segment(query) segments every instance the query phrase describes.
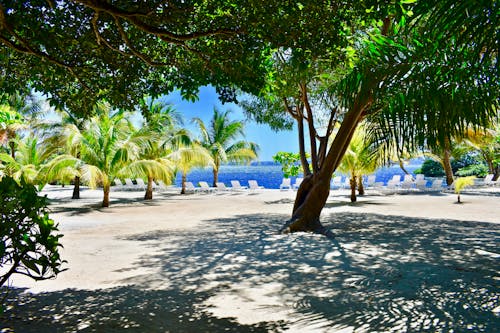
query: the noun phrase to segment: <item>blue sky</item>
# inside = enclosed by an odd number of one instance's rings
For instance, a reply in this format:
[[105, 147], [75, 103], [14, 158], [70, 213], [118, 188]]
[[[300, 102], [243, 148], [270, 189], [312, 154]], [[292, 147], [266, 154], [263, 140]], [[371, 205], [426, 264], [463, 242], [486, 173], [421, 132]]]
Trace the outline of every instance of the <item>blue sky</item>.
[[192, 117], [199, 117], [208, 125], [212, 117], [214, 106], [221, 110], [232, 110], [231, 119], [236, 120], [245, 120], [245, 139], [256, 143], [260, 145], [259, 158], [260, 161], [271, 161], [274, 154], [279, 151], [298, 152], [298, 138], [296, 130], [275, 132], [266, 124], [258, 124], [252, 121], [247, 120], [243, 112], [239, 106], [233, 103], [222, 104], [219, 100], [214, 88], [212, 87], [201, 87], [199, 94], [199, 99], [195, 102], [191, 102], [183, 100], [179, 92], [172, 93], [162, 98], [165, 102], [173, 104], [178, 111], [183, 115], [185, 122], [184, 126], [197, 135], [198, 133], [195, 126], [191, 122]]

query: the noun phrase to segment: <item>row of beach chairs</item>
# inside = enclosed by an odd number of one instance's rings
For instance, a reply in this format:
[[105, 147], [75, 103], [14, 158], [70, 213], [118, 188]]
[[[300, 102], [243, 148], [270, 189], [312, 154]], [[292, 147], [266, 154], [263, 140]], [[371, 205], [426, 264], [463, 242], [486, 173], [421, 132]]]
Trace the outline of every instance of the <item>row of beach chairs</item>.
[[260, 186], [256, 180], [248, 180], [248, 186], [242, 186], [238, 180], [231, 180], [231, 187], [226, 186], [224, 182], [217, 182], [215, 187], [211, 187], [206, 181], [202, 181], [198, 182], [199, 187], [197, 187], [191, 182], [185, 182], [185, 188], [186, 192], [196, 193], [201, 192], [209, 193], [216, 192], [232, 191], [253, 190], [264, 189], [264, 186]]

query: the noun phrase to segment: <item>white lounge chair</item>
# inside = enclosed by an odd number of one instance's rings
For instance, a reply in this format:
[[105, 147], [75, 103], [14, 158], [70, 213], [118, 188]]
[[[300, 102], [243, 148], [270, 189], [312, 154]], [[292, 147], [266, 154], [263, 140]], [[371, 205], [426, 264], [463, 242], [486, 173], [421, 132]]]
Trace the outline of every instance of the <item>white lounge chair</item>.
[[227, 187], [226, 187], [224, 183], [222, 182], [217, 182], [216, 185], [216, 190], [219, 191], [229, 191], [232, 189]]
[[497, 181], [493, 181], [494, 174], [487, 174], [483, 180], [478, 182], [477, 185], [482, 186], [494, 186], [498, 184], [499, 183], [498, 179]]
[[264, 189], [264, 186], [259, 186], [257, 181], [255, 180], [248, 180], [249, 188], [249, 189], [254, 190], [260, 189]]
[[146, 190], [147, 186], [142, 178], [138, 178], [136, 179], [137, 187], [137, 188], [142, 190]]
[[188, 193], [188, 192], [195, 193], [199, 192], [200, 188], [195, 187], [193, 183], [191, 182], [185, 182], [185, 192]]
[[303, 180], [303, 178], [299, 177], [297, 177], [294, 184], [293, 185], [293, 189], [296, 190], [299, 188]]
[[216, 188], [212, 187], [210, 187], [206, 181], [199, 181], [200, 191], [205, 191], [203, 192], [210, 193], [216, 191]]
[[424, 180], [425, 178], [426, 177], [422, 174], [416, 174], [415, 179], [415, 181]]
[[280, 185], [280, 190], [289, 189], [293, 188], [291, 186], [291, 179], [289, 178], [284, 178], [283, 177], [282, 182]]
[[404, 180], [403, 181], [400, 185], [402, 189], [406, 190], [410, 190], [415, 188], [415, 182], [412, 175], [408, 175], [408, 174], [404, 176]]
[[431, 188], [428, 190], [432, 191], [436, 191], [441, 192], [443, 190], [442, 183], [443, 185], [443, 180], [441, 179], [435, 179], [432, 183]]
[[365, 188], [370, 188], [374, 187], [376, 180], [376, 175], [369, 175], [367, 178], [365, 183], [364, 184]]
[[120, 181], [121, 180], [117, 178], [113, 180], [113, 184], [114, 184], [116, 190], [126, 190], [126, 186]]
[[242, 186], [238, 180], [231, 180], [231, 185], [233, 190], [243, 190], [249, 188], [246, 186]]
[[342, 186], [342, 176], [335, 176], [332, 180], [331, 188], [334, 189], [340, 189]]
[[422, 191], [427, 191], [427, 181], [424, 179], [419, 179], [415, 182], [417, 190]]
[[129, 190], [137, 190], [138, 188], [132, 181], [130, 178], [127, 178], [123, 181], [125, 181], [125, 185], [128, 191]]

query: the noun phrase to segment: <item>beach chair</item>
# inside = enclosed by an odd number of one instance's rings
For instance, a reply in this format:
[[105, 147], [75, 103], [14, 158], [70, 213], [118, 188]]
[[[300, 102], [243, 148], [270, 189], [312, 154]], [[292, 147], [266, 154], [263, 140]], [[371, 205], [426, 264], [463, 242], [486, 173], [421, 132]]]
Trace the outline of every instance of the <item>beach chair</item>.
[[422, 174], [416, 174], [415, 179], [416, 182], [420, 180], [424, 180], [425, 178], [426, 177]]
[[216, 191], [216, 188], [212, 187], [210, 187], [206, 181], [199, 181], [200, 191], [205, 191], [203, 192], [210, 193]]
[[400, 187], [401, 185], [401, 175], [393, 175], [392, 179], [389, 181], [393, 186]]
[[400, 186], [403, 190], [407, 190], [407, 191], [415, 188], [415, 182], [412, 175], [406, 175], [405, 174], [404, 179]]
[[283, 178], [279, 188], [280, 188], [280, 190], [289, 189], [293, 188], [291, 186], [291, 179], [289, 178]]
[[428, 190], [436, 192], [441, 192], [443, 189], [442, 185], [443, 181], [442, 179], [435, 179], [432, 183], [431, 188]]
[[375, 184], [376, 180], [376, 176], [374, 175], [369, 175], [366, 179], [366, 183], [365, 181], [364, 185], [366, 189], [373, 188]]
[[114, 184], [116, 190], [125, 190], [127, 189], [125, 185], [120, 181], [121, 180], [117, 178], [113, 180], [113, 184]]
[[342, 176], [335, 176], [332, 180], [331, 188], [334, 189], [340, 189], [342, 186]]
[[493, 181], [494, 174], [487, 174], [483, 180], [478, 182], [477, 185], [480, 186], [493, 186], [498, 184], [498, 179], [497, 181]]
[[126, 178], [125, 180], [124, 178], [126, 189], [129, 190], [136, 190], [137, 188], [135, 184], [133, 184], [132, 180], [130, 178]]
[[264, 186], [259, 186], [257, 181], [255, 180], [248, 180], [249, 188], [249, 189], [254, 190], [260, 189], [264, 189]]
[[200, 188], [195, 187], [193, 183], [191, 182], [185, 182], [185, 192], [188, 193], [188, 192], [195, 193], [199, 192]]
[[216, 190], [219, 191], [229, 191], [232, 189], [227, 187], [226, 187], [224, 183], [222, 182], [216, 182]]
[[146, 190], [147, 186], [142, 178], [137, 178], [136, 181], [137, 184], [136, 187], [141, 190]]
[[427, 181], [424, 179], [417, 179], [415, 183], [416, 189], [420, 191], [427, 191]]
[[297, 178], [296, 179], [294, 185], [293, 183], [293, 188], [294, 190], [298, 190], [298, 189], [300, 186], [303, 180], [303, 178], [299, 177]]
[[233, 190], [243, 190], [249, 188], [246, 186], [242, 186], [238, 180], [231, 180], [231, 185]]

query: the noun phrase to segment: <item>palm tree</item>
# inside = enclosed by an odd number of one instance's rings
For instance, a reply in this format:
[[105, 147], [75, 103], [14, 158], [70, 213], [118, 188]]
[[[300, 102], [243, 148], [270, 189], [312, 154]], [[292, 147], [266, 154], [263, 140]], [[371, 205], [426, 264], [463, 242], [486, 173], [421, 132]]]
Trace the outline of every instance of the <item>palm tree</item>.
[[[175, 169], [175, 164], [166, 157], [177, 144], [181, 143], [190, 144], [190, 139], [185, 130], [177, 130], [176, 126], [183, 123], [182, 117], [173, 107], [162, 102], [151, 99], [148, 102], [145, 97], [141, 102], [141, 109], [146, 121], [145, 126], [139, 130], [132, 140], [138, 143], [141, 148], [140, 159], [150, 160], [154, 160], [163, 165], [168, 171], [171, 176], [167, 179], [167, 183], [171, 183]], [[146, 175], [147, 179], [147, 187], [144, 199], [150, 201], [153, 197], [153, 188], [154, 174], [148, 170]]]
[[213, 172], [213, 186], [215, 187], [218, 180], [218, 174], [221, 163], [228, 162], [247, 163], [257, 158], [258, 144], [241, 140], [235, 141], [240, 136], [244, 136], [244, 123], [241, 121], [231, 121], [229, 118], [230, 111], [220, 112], [215, 108], [209, 129], [199, 117], [193, 119], [198, 126], [201, 133], [201, 145], [209, 151], [214, 161]]
[[356, 187], [360, 193], [360, 196], [364, 194], [362, 179], [363, 174], [366, 174], [374, 172], [378, 166], [378, 160], [376, 154], [378, 151], [375, 146], [369, 144], [365, 131], [363, 126], [360, 126], [354, 134], [338, 168], [339, 171], [343, 173], [348, 173], [350, 176], [351, 202], [355, 202], [357, 200], [356, 195]]
[[177, 170], [181, 172], [181, 194], [185, 194], [185, 185], [187, 178], [187, 174], [192, 168], [197, 167], [201, 167], [210, 166], [214, 167], [214, 164], [211, 153], [204, 147], [195, 142], [193, 142], [187, 145], [182, 144], [177, 146], [167, 155], [168, 159], [172, 161], [175, 165]]
[[32, 135], [23, 139], [15, 139], [15, 145], [18, 147], [16, 156], [14, 159], [10, 154], [0, 153], [0, 161], [4, 162], [2, 174], [12, 177], [17, 180], [23, 179], [26, 182], [32, 184], [38, 184], [40, 189], [45, 185], [46, 181], [44, 170], [44, 165], [54, 153], [54, 148], [39, 144], [38, 139]]
[[2, 105], [0, 105], [0, 144], [8, 144], [10, 151], [11, 157], [15, 159], [15, 140], [20, 130], [30, 129], [32, 135], [34, 135], [34, 130], [39, 117], [44, 114], [39, 102], [29, 93], [25, 95], [17, 92], [13, 94], [1, 94], [0, 98]]
[[0, 144], [7, 144], [10, 150], [10, 155], [14, 160], [15, 156], [15, 139], [18, 131], [27, 127], [22, 116], [9, 105], [0, 105]]
[[[61, 118], [60, 121], [52, 122], [47, 122], [39, 124], [39, 128], [41, 128], [44, 139], [44, 144], [48, 146], [58, 147], [60, 155], [69, 155], [78, 159], [80, 156], [81, 134], [85, 129], [88, 124], [88, 120], [78, 118], [69, 109], [55, 109]], [[80, 171], [77, 169], [72, 171], [70, 166], [65, 164], [59, 165], [62, 161], [69, 161], [65, 158], [58, 158], [53, 161], [54, 166], [58, 164], [60, 169], [51, 169], [51, 176], [54, 179], [63, 180], [63, 183], [69, 181], [68, 176], [72, 176], [74, 186], [72, 195], [72, 199], [80, 199]], [[83, 164], [79, 163], [80, 167]]]
[[90, 187], [95, 188], [99, 183], [103, 188], [103, 207], [109, 207], [110, 185], [116, 177], [143, 176], [150, 174], [157, 179], [168, 181], [170, 177], [169, 170], [162, 164], [156, 160], [144, 159], [139, 159], [141, 148], [132, 123], [127, 119], [129, 115], [122, 110], [113, 112], [108, 103], [99, 103], [96, 107], [97, 115], [91, 118], [83, 131], [75, 131], [75, 142], [79, 142], [80, 158], [68, 154], [59, 156], [50, 167], [49, 173], [56, 175], [58, 170], [66, 170], [70, 167], [78, 169], [83, 180], [87, 181]]

